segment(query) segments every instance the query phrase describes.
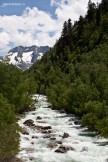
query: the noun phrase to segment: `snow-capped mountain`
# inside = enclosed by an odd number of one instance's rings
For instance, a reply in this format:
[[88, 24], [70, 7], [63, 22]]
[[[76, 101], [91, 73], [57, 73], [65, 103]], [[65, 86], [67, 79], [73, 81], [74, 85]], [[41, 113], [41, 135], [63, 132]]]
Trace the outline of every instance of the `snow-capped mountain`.
[[45, 52], [47, 52], [50, 48], [47, 46], [42, 46], [38, 47], [34, 45], [34, 46], [27, 47], [19, 46], [14, 48], [10, 50], [6, 56], [4, 58], [4, 62], [11, 64], [13, 64], [22, 69], [22, 70], [26, 70], [27, 69], [34, 63], [38, 60], [41, 59], [41, 58]]

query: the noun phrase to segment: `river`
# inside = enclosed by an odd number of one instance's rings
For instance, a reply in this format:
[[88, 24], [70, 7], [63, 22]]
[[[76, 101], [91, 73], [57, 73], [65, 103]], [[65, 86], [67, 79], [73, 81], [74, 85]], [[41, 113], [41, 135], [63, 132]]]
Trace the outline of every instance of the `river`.
[[[77, 119], [78, 118], [71, 114], [61, 113], [56, 110], [52, 110], [49, 105], [51, 104], [47, 102], [47, 100], [46, 96], [40, 95], [35, 95], [34, 98], [38, 99], [38, 102], [35, 104], [36, 110], [26, 113], [18, 122], [18, 123], [23, 129], [27, 133], [20, 133], [20, 150], [18, 156], [20, 158], [25, 162], [79, 162], [108, 162], [108, 139], [103, 139], [97, 138], [93, 132], [89, 132], [86, 128], [83, 128], [79, 125], [75, 125], [75, 123], [74, 123]], [[64, 146], [72, 147], [73, 148], [69, 150], [64, 153], [61, 153], [55, 152], [61, 145]], [[23, 123], [28, 120], [31, 119], [34, 121], [34, 126], [28, 126]], [[47, 126], [51, 126], [51, 131], [47, 130], [50, 133], [41, 130], [39, 126], [43, 127]], [[64, 138], [63, 137], [64, 132], [66, 136], [68, 137]], [[58, 143], [56, 142], [59, 141]]]

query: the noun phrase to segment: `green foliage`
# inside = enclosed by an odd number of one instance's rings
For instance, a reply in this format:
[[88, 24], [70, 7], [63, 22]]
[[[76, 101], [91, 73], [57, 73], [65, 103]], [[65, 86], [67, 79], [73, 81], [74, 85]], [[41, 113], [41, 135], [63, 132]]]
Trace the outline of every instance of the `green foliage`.
[[31, 96], [34, 92], [35, 94], [36, 88], [36, 83], [32, 80], [34, 79], [30, 79], [24, 78], [26, 79], [22, 78], [25, 79], [20, 83], [19, 84], [16, 89], [14, 96], [14, 103], [16, 106], [16, 112], [21, 113], [24, 111], [26, 111], [30, 108], [29, 107], [32, 103], [32, 96]]
[[0, 94], [0, 161], [6, 160], [5, 161], [12, 157], [17, 153], [18, 149], [18, 135], [17, 133], [18, 127], [16, 123], [14, 108], [14, 106], [9, 103], [7, 99], [4, 98], [2, 94]]
[[106, 138], [108, 137], [108, 117], [104, 118], [102, 120], [98, 121], [97, 126], [96, 124], [96, 129], [99, 131], [100, 135]]
[[104, 32], [108, 33], [108, 13], [106, 14], [102, 17], [101, 23], [101, 27], [103, 33]]
[[82, 120], [82, 124], [83, 126], [87, 126], [89, 129], [94, 130], [97, 123], [98, 119], [95, 115], [94, 113], [89, 113], [85, 115], [84, 114]]
[[88, 5], [88, 9], [87, 13], [85, 17], [80, 16], [79, 21], [74, 23], [72, 26], [70, 19], [64, 23], [61, 37], [59, 39], [51, 50], [42, 57], [42, 59], [32, 66], [26, 73], [29, 76], [33, 76], [37, 84], [37, 93], [43, 93], [47, 95], [50, 102], [55, 106], [59, 108], [64, 108], [67, 112], [71, 112], [76, 114], [82, 118], [82, 122], [84, 126], [86, 126], [90, 129], [98, 131], [102, 136], [108, 137], [108, 126], [107, 122], [108, 114], [108, 0], [102, 0], [102, 2], [96, 5], [90, 1], [89, 1]]

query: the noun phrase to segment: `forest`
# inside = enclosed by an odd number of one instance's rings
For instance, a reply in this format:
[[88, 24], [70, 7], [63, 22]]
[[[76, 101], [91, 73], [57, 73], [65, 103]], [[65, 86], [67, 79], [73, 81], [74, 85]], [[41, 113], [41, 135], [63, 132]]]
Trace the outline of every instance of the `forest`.
[[85, 17], [80, 16], [78, 21], [77, 21], [72, 24], [71, 19], [64, 22], [62, 31], [61, 36], [57, 41], [52, 49], [44, 55], [41, 60], [37, 61], [31, 68], [24, 72], [19, 69], [13, 65], [4, 64], [0, 62], [0, 161], [5, 162], [9, 161], [18, 152], [19, 146], [19, 137], [18, 133], [19, 129], [17, 122], [18, 118], [24, 111], [28, 111], [30, 106], [32, 103], [32, 94], [36, 93], [43, 94], [47, 95], [49, 101], [52, 105], [58, 109], [64, 109], [68, 113], [73, 113], [80, 117], [82, 121], [82, 126], [87, 127], [92, 131], [96, 131], [99, 135], [104, 137], [108, 137], [108, 0], [102, 0], [101, 4], [95, 4], [90, 1], [88, 3], [88, 9]]
[[88, 4], [88, 9], [85, 17], [80, 16], [78, 21], [72, 24], [70, 19], [64, 22], [62, 31], [61, 36], [52, 49], [43, 56], [41, 60], [34, 64], [29, 70], [25, 72], [29, 77], [33, 76], [37, 84], [37, 93], [47, 94], [49, 100], [53, 105], [53, 106], [59, 109], [63, 109], [69, 113], [73, 113], [80, 117], [82, 121], [82, 126], [88, 127], [90, 130], [95, 131], [101, 136], [108, 137], [108, 0], [102, 0], [101, 4], [96, 4], [89, 1]]

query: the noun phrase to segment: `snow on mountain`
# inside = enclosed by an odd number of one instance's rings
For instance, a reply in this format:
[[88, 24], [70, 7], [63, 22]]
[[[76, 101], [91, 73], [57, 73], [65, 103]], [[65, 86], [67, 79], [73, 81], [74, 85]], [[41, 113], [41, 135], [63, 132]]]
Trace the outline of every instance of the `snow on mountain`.
[[34, 45], [34, 46], [27, 47], [19, 46], [14, 48], [10, 50], [6, 56], [4, 58], [4, 62], [11, 64], [13, 64], [22, 69], [23, 70], [25, 70], [29, 68], [34, 63], [38, 60], [41, 59], [41, 58], [45, 52], [47, 52], [50, 48], [47, 46], [42, 46], [38, 47]]

